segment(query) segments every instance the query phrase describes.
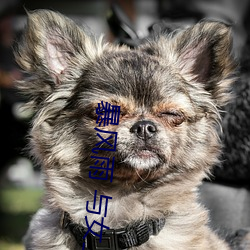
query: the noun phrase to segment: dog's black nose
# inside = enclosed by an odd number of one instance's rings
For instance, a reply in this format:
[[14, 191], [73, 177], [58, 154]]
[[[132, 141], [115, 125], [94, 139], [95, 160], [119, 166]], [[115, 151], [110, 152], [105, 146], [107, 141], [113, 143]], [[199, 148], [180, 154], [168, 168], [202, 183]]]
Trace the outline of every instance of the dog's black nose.
[[131, 134], [132, 133], [135, 133], [137, 137], [145, 140], [151, 138], [157, 131], [157, 129], [154, 123], [150, 121], [145, 120], [143, 121], [139, 121], [134, 124], [130, 129]]

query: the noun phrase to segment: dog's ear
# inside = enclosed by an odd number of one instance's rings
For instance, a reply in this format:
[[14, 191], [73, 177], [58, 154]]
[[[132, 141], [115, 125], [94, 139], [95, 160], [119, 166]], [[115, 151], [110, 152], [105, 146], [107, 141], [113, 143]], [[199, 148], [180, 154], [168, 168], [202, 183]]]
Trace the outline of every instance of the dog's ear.
[[170, 65], [176, 68], [178, 73], [190, 84], [202, 84], [206, 90], [210, 92], [217, 105], [222, 106], [227, 103], [230, 96], [228, 93], [231, 88], [232, 81], [235, 81], [235, 74], [236, 64], [232, 54], [232, 43], [231, 28], [227, 25], [223, 23], [214, 21], [206, 21], [204, 20], [191, 27], [181, 31], [171, 34], [168, 38], [164, 37], [160, 37], [154, 47], [151, 47], [151, 53], [157, 53], [158, 56], [166, 58]]
[[18, 45], [16, 52], [16, 60], [23, 69], [32, 75], [37, 75], [42, 79], [50, 80], [57, 84], [67, 81], [75, 80], [81, 76], [82, 72], [87, 66], [100, 52], [101, 46], [80, 28], [70, 19], [58, 13], [48, 10], [36, 10], [38, 11], [28, 12], [28, 18], [22, 41]]
[[199, 23], [179, 34], [174, 39], [174, 44], [177, 55], [177, 64], [183, 77], [189, 82], [195, 82], [203, 84], [206, 90], [211, 93], [218, 106], [221, 106], [225, 104], [230, 96], [228, 92], [234, 79], [235, 67], [235, 61], [232, 56], [232, 39], [230, 27], [220, 22], [204, 21]]

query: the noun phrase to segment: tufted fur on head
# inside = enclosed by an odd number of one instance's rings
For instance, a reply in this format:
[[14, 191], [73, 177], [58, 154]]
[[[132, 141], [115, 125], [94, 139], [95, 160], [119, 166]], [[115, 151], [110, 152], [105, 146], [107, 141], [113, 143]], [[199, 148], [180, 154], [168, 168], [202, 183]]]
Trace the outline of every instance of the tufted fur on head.
[[[85, 216], [88, 215], [89, 221], [100, 221], [103, 215], [88, 213], [86, 209], [86, 201], [93, 205], [94, 193], [96, 189], [98, 195], [107, 195], [112, 197], [108, 204], [108, 213], [104, 224], [115, 229], [124, 227], [135, 221], [164, 216], [166, 220], [166, 225], [159, 235], [150, 237], [149, 241], [132, 249], [170, 249], [228, 249], [227, 245], [214, 234], [207, 226], [208, 219], [206, 210], [198, 203], [196, 189], [218, 159], [220, 151], [220, 143], [217, 126], [220, 122], [219, 110], [230, 98], [231, 85], [235, 79], [235, 62], [231, 54], [232, 41], [229, 28], [225, 24], [205, 20], [193, 26], [169, 35], [161, 34], [134, 49], [102, 42], [102, 39], [95, 39], [69, 19], [61, 14], [47, 10], [39, 10], [28, 13], [28, 21], [23, 38], [15, 51], [17, 62], [31, 76], [19, 84], [20, 89], [30, 97], [30, 106], [35, 112], [33, 123], [30, 133], [30, 146], [32, 154], [42, 166], [44, 177], [45, 195], [43, 207], [32, 219], [26, 238], [26, 247], [33, 250], [58, 249], [80, 249], [73, 235], [65, 229], [61, 228], [59, 221], [63, 211], [68, 212], [73, 222], [86, 226]], [[92, 149], [100, 142], [94, 127], [107, 131], [117, 131], [117, 144], [116, 151], [99, 150], [98, 156], [111, 158], [115, 157], [113, 180], [98, 180], [89, 178], [90, 166], [94, 164]], [[101, 101], [121, 106], [120, 125], [97, 126], [95, 110]], [[99, 147], [104, 148], [108, 146], [102, 143]], [[101, 230], [95, 225], [94, 230]]]

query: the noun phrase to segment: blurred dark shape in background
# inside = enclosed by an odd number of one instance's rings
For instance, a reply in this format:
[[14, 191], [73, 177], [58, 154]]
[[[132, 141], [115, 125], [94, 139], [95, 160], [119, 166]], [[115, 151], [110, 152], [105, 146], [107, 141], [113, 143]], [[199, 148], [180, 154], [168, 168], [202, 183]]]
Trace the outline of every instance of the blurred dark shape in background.
[[248, 3], [245, 7], [240, 24], [242, 26], [235, 32], [237, 37], [236, 42], [240, 40], [240, 36], [243, 36], [244, 43], [241, 44], [240, 56], [239, 57], [240, 61], [239, 70], [240, 76], [239, 81], [235, 85], [233, 90], [235, 94], [236, 98], [232, 103], [228, 105], [223, 121], [223, 126], [224, 134], [223, 138], [224, 142], [224, 150], [222, 168], [216, 168], [214, 173], [218, 180], [224, 181], [238, 185], [244, 185], [250, 187], [250, 14], [250, 4]]
[[25, 138], [28, 129], [28, 125], [19, 112], [18, 104], [25, 101], [17, 92], [14, 81], [23, 79], [23, 75], [15, 61], [12, 47], [14, 42], [20, 34], [22, 32], [16, 32], [13, 25], [15, 15], [20, 2], [16, 0], [2, 0], [0, 10], [0, 110], [1, 128], [0, 132], [1, 144], [0, 170], [0, 174], [2, 174], [6, 168], [7, 164], [15, 160], [26, 145]]

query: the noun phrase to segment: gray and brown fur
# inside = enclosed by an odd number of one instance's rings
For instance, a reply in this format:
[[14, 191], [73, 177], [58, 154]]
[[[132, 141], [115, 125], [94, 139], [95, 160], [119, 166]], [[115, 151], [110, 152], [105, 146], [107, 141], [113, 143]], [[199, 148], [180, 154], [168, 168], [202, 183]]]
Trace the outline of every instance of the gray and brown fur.
[[[93, 202], [95, 192], [113, 197], [108, 204], [108, 213], [103, 223], [113, 229], [124, 227], [134, 221], [155, 217], [166, 217], [165, 228], [156, 236], [151, 236], [147, 243], [131, 249], [180, 250], [224, 250], [230, 248], [207, 226], [209, 218], [206, 209], [197, 202], [197, 188], [209, 172], [213, 165], [218, 163], [221, 145], [218, 133], [220, 122], [219, 110], [230, 100], [230, 88], [235, 79], [235, 63], [231, 53], [232, 41], [229, 27], [219, 22], [203, 21], [191, 27], [171, 34], [158, 36], [135, 49], [108, 44], [99, 39], [94, 39], [72, 21], [60, 14], [45, 9], [28, 13], [28, 23], [23, 38], [16, 51], [16, 58], [21, 67], [30, 74], [29, 78], [19, 84], [21, 90], [30, 97], [29, 107], [36, 111], [30, 133], [30, 148], [33, 156], [42, 167], [44, 178], [45, 196], [43, 206], [34, 216], [25, 239], [26, 249], [33, 250], [72, 250], [81, 249], [71, 233], [60, 226], [60, 221], [63, 211], [67, 211], [74, 222], [86, 226], [85, 219], [86, 214], [89, 221], [100, 220], [101, 216], [86, 212], [86, 201]], [[115, 157], [113, 182], [88, 178], [89, 168], [93, 163], [91, 150], [99, 140], [94, 129], [97, 125], [95, 111], [101, 101], [121, 106], [120, 122], [118, 126], [99, 127], [100, 129], [118, 132], [117, 152], [101, 151], [97, 156]], [[140, 138], [131, 128], [137, 121], [149, 121], [154, 124], [155, 130], [154, 135], [149, 138]]]

